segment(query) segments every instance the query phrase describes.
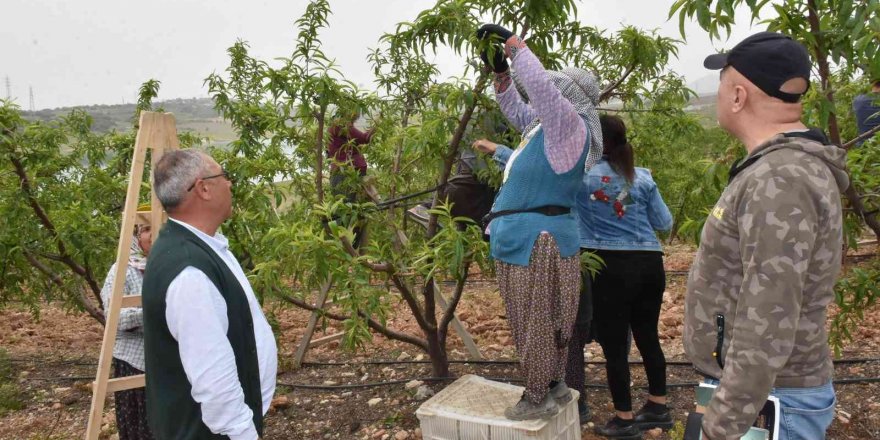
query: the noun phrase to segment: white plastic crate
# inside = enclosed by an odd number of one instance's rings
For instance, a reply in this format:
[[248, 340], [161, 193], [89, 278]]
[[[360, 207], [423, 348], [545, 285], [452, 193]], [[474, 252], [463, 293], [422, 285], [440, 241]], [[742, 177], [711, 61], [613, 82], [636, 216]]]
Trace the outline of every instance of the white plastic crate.
[[492, 381], [473, 375], [466, 375], [451, 384], [420, 406], [416, 413], [419, 419], [424, 440], [577, 440], [581, 438], [579, 418], [577, 407], [578, 392], [572, 390], [573, 399], [552, 418], [546, 420], [512, 421], [505, 418], [504, 413], [505, 409], [516, 404], [522, 395], [523, 387]]

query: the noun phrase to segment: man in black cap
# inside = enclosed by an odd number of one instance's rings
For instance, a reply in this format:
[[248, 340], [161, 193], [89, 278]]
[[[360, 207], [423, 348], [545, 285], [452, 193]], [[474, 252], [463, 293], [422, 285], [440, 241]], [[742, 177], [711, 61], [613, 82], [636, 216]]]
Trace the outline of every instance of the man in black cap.
[[811, 64], [805, 47], [781, 34], [762, 32], [745, 39], [729, 52], [707, 57], [705, 67], [721, 71], [717, 109], [719, 125], [743, 142], [748, 155], [731, 169], [728, 185], [706, 221], [698, 253], [690, 273], [686, 299], [683, 341], [686, 353], [696, 367], [717, 388], [701, 420], [703, 439], [740, 439], [755, 421], [769, 394], [778, 397], [781, 408], [778, 439], [823, 439], [834, 414], [835, 395], [831, 384], [832, 365], [825, 327], [827, 306], [834, 298], [833, 288], [840, 268], [842, 243], [842, 212], [840, 194], [848, 186], [844, 150], [829, 143], [821, 130], [809, 129], [800, 121], [802, 107], [799, 101], [809, 87]]

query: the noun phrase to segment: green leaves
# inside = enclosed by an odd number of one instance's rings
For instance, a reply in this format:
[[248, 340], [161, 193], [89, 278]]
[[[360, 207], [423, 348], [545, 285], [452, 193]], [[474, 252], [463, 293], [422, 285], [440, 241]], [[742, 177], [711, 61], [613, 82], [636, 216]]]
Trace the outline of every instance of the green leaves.
[[805, 44], [815, 61], [818, 53], [824, 54], [851, 78], [858, 73], [869, 76], [880, 75], [880, 54], [877, 43], [880, 38], [880, 0], [848, 1], [813, 0], [818, 30], [813, 28], [809, 20], [808, 0], [787, 0], [771, 3], [767, 0], [676, 0], [671, 7], [669, 17], [679, 14], [680, 34], [685, 37], [684, 22], [688, 19], [694, 20], [714, 39], [720, 39], [722, 30], [728, 36], [734, 22], [736, 8], [743, 6], [748, 8], [752, 22], [757, 21], [769, 4], [773, 9], [776, 17], [765, 21], [769, 30], [783, 33], [799, 40]]
[[854, 268], [843, 278], [838, 281], [835, 287], [835, 302], [839, 308], [839, 312], [832, 320], [829, 340], [835, 352], [835, 356], [840, 356], [841, 351], [845, 344], [854, 340], [852, 332], [864, 318], [864, 311], [874, 306], [880, 298], [880, 263], [875, 262], [866, 268]]
[[[735, 8], [742, 4], [744, 0], [676, 0], [670, 8], [669, 18], [679, 13], [679, 31], [682, 37], [685, 38], [685, 19], [695, 19], [702, 29], [708, 32], [712, 39], [721, 39], [721, 30], [729, 35], [733, 22]], [[753, 9], [753, 21], [757, 16], [757, 12], [767, 2], [763, 0], [759, 6], [754, 0], [745, 1]], [[714, 11], [712, 7], [713, 1], [715, 5]]]
[[432, 214], [437, 215], [440, 228], [437, 234], [431, 239], [423, 244], [413, 261], [414, 270], [424, 279], [435, 278], [439, 279], [448, 278], [457, 281], [464, 281], [466, 269], [472, 261], [485, 268], [488, 266], [488, 245], [482, 238], [480, 227], [467, 217], [453, 217], [450, 212], [451, 206], [444, 203], [437, 208], [428, 211]]
[[148, 111], [152, 110], [152, 101], [157, 97], [161, 82], [155, 79], [149, 79], [140, 86], [138, 93], [138, 97], [135, 114], [133, 118], [135, 126], [137, 125], [141, 111]]
[[[46, 122], [28, 122], [22, 118], [19, 107], [4, 101], [0, 104], [0, 214], [6, 223], [0, 231], [0, 254], [3, 264], [0, 274], [0, 306], [12, 301], [23, 303], [36, 312], [41, 301], [58, 301], [67, 308], [90, 311], [96, 318], [100, 305], [97, 295], [107, 271], [114, 259], [136, 131], [97, 134], [91, 131], [92, 118], [82, 110], [75, 110], [57, 120]], [[142, 86], [137, 111], [149, 109], [158, 91], [158, 81], [149, 81]], [[180, 135], [180, 144], [186, 147], [200, 142], [194, 135]], [[146, 202], [148, 193], [144, 190], [141, 202]]]

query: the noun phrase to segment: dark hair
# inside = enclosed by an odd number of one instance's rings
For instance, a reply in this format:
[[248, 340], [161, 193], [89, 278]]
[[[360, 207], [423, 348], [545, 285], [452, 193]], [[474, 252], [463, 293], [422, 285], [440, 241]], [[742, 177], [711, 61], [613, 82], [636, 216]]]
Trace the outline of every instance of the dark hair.
[[628, 143], [626, 133], [626, 127], [623, 120], [617, 116], [602, 114], [600, 118], [603, 140], [603, 151], [612, 168], [630, 182], [635, 181], [634, 155], [632, 146]]

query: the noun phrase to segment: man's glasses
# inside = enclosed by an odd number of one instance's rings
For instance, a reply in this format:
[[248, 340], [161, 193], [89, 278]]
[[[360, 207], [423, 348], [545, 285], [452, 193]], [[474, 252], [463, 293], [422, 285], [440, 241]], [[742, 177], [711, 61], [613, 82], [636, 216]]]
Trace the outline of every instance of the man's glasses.
[[229, 177], [228, 173], [226, 170], [222, 170], [219, 174], [202, 177], [196, 179], [193, 183], [187, 190], [187, 192], [191, 191], [195, 186], [198, 181], [201, 180], [203, 181], [223, 176], [225, 179], [230, 180]]

